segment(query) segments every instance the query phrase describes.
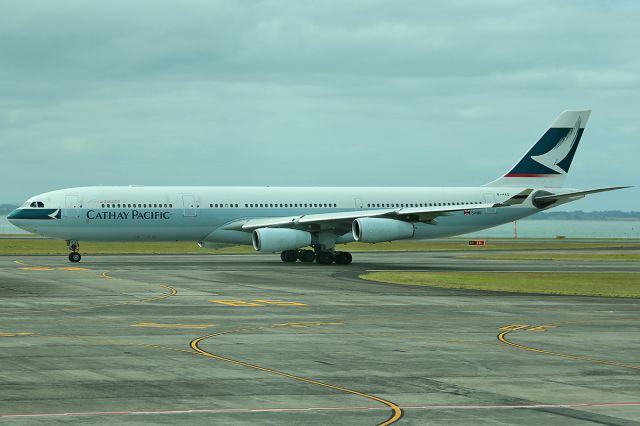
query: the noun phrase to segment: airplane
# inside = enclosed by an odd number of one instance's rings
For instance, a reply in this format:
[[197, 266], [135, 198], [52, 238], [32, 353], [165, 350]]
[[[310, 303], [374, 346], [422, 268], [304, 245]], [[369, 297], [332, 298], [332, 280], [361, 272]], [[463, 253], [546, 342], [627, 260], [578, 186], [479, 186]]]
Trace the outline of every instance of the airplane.
[[589, 194], [628, 188], [620, 186], [582, 190], [562, 187], [567, 175], [591, 111], [586, 110], [563, 111], [523, 157], [506, 174], [480, 187], [223, 187], [185, 186], [176, 187], [106, 186], [69, 188], [44, 193], [30, 198], [7, 217], [12, 224], [32, 233], [67, 241], [70, 262], [80, 262], [79, 241], [194, 241], [201, 247], [217, 248], [226, 245], [252, 245], [257, 252], [280, 252], [282, 262], [315, 262], [319, 264], [350, 264], [353, 256], [347, 251], [336, 251], [336, 246], [356, 241], [370, 243], [407, 239], [425, 239], [449, 237], [477, 231], [517, 220], [556, 206], [580, 199]]

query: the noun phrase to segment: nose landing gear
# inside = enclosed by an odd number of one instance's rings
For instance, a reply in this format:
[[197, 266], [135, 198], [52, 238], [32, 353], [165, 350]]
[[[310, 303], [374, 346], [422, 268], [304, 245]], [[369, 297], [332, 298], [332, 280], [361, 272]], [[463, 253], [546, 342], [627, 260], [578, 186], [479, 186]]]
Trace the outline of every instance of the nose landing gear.
[[81, 260], [81, 256], [79, 252], [77, 251], [79, 248], [79, 242], [75, 240], [67, 240], [67, 245], [69, 249], [71, 252], [68, 257], [70, 262], [76, 263], [80, 261]]

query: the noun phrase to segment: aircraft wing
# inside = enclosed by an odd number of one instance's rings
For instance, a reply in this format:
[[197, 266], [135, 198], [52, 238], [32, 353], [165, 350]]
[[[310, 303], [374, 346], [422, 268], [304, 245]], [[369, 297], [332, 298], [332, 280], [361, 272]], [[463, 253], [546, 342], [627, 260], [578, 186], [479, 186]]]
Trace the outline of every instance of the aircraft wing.
[[388, 218], [417, 222], [424, 222], [434, 224], [437, 217], [460, 211], [500, 207], [504, 204], [484, 203], [482, 204], [462, 204], [445, 206], [392, 208], [369, 210], [360, 209], [333, 213], [323, 213], [294, 216], [252, 219], [245, 219], [227, 224], [223, 229], [238, 230], [249, 232], [259, 228], [277, 227], [310, 230], [308, 229], [339, 230], [346, 232], [351, 229], [351, 224], [354, 219], [367, 217]]

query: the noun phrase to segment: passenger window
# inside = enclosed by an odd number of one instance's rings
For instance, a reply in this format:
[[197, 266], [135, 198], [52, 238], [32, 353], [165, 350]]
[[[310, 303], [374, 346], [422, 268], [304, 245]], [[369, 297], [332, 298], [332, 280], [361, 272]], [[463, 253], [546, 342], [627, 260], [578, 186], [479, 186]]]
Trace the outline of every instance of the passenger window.
[[102, 204], [101, 207], [104, 208], [105, 208], [105, 204]]

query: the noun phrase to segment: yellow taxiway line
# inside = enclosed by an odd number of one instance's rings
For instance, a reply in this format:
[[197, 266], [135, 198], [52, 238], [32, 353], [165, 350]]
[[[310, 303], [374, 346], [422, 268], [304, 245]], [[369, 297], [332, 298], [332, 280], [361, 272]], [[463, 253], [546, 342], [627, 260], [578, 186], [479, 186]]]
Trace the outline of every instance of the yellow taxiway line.
[[199, 354], [204, 356], [223, 361], [264, 372], [281, 376], [291, 379], [328, 388], [363, 397], [383, 404], [392, 409], [392, 415], [388, 418], [377, 426], [386, 426], [396, 422], [402, 417], [403, 413], [402, 409], [397, 404], [379, 397], [354, 390], [287, 373], [280, 371], [233, 359], [214, 354], [206, 351], [198, 346], [201, 342], [209, 338], [232, 333], [241, 330], [231, 330], [222, 332], [210, 334], [194, 339], [190, 344], [191, 348]]
[[510, 333], [518, 330], [519, 328], [509, 329], [498, 334], [497, 337], [499, 341], [510, 346], [523, 350], [552, 356], [556, 356], [570, 359], [600, 364], [632, 369], [640, 370], [640, 365], [627, 364], [615, 361], [597, 359], [585, 356], [568, 354], [564, 353], [549, 351], [543, 349], [526, 346], [521, 344], [515, 343], [507, 339], [506, 336]]

